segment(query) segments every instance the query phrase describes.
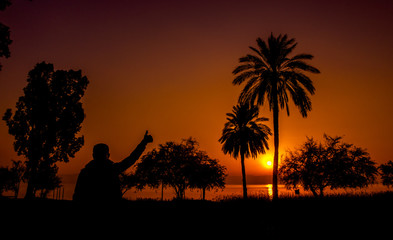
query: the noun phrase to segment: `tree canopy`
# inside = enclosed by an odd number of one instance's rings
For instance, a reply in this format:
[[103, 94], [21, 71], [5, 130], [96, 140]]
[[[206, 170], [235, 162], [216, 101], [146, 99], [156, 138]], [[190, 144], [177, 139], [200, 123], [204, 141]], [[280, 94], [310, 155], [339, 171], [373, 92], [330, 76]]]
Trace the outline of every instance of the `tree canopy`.
[[264, 122], [268, 121], [268, 118], [258, 117], [259, 113], [258, 107], [246, 103], [240, 104], [240, 103], [233, 107], [232, 113], [227, 113], [227, 121], [222, 131], [222, 135], [219, 140], [222, 145], [222, 150], [225, 154], [229, 154], [237, 159], [239, 155], [247, 158], [250, 157], [256, 158], [260, 154], [264, 154], [269, 149], [268, 142], [271, 132], [270, 128], [263, 123]]
[[375, 162], [371, 160], [367, 151], [361, 148], [342, 141], [342, 137], [333, 137], [324, 135], [325, 143], [315, 141], [313, 138], [308, 138], [306, 142], [298, 149], [294, 151], [288, 151], [279, 170], [280, 178], [288, 188], [297, 188], [300, 184], [305, 190], [309, 190], [316, 196], [323, 196], [323, 192], [326, 187], [330, 187], [330, 189], [347, 188], [360, 188], [365, 187], [375, 182], [378, 171]]

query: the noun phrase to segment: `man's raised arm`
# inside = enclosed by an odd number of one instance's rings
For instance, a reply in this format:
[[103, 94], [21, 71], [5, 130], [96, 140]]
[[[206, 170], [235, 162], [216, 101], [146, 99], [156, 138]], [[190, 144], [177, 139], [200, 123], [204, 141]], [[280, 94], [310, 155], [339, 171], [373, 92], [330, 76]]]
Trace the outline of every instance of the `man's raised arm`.
[[124, 171], [133, 165], [139, 158], [145, 149], [147, 144], [153, 142], [153, 140], [152, 136], [148, 134], [148, 132], [147, 130], [142, 141], [141, 142], [129, 156], [122, 161], [118, 163], [115, 163], [117, 168], [118, 168], [119, 173]]

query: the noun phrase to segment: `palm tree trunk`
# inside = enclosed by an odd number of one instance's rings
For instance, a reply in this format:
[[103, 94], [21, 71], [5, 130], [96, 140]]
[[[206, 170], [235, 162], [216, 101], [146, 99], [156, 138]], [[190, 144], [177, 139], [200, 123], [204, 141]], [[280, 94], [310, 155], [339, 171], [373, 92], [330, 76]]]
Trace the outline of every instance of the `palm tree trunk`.
[[273, 114], [274, 134], [274, 153], [273, 174], [273, 188], [272, 186], [273, 194], [273, 201], [278, 199], [278, 168], [279, 148], [279, 112], [278, 105], [277, 94], [273, 94], [274, 99], [273, 106]]
[[243, 198], [246, 199], [247, 199], [247, 194], [246, 179], [245, 167], [244, 160], [244, 154], [241, 154], [241, 159], [242, 175], [243, 191]]

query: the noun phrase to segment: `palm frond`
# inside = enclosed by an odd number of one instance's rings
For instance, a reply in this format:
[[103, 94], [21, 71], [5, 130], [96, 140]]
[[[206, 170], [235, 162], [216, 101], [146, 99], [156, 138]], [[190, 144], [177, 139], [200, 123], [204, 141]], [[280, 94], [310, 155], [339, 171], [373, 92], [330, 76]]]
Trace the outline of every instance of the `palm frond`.
[[291, 58], [289, 61], [304, 60], [311, 60], [315, 57], [313, 55], [309, 54], [301, 53], [303, 54], [298, 54]]
[[241, 154], [247, 157], [251, 156], [255, 157], [258, 153], [264, 153], [266, 148], [268, 149], [267, 141], [271, 133], [270, 128], [262, 123], [269, 120], [266, 118], [258, 118], [259, 110], [257, 106], [247, 103], [243, 104], [239, 104], [233, 107], [232, 113], [228, 113], [227, 122], [225, 123], [221, 138], [219, 140], [222, 145], [222, 150], [225, 154], [229, 154], [236, 158]]
[[[248, 71], [248, 70], [252, 70], [254, 69], [254, 65], [250, 63], [248, 63], [240, 65], [233, 70], [232, 73], [236, 75], [237, 74], [241, 72]], [[239, 60], [239, 62], [245, 62], [240, 60]]]
[[290, 94], [295, 105], [296, 105], [300, 112], [303, 117], [307, 117], [307, 114], [310, 110], [311, 112], [312, 106], [311, 101], [308, 95], [304, 89], [303, 88], [299, 86], [295, 86], [293, 89], [293, 91], [290, 91]]
[[281, 109], [286, 109], [289, 116], [289, 111], [288, 102], [292, 100], [303, 116], [307, 116], [307, 111], [311, 111], [311, 102], [309, 96], [315, 94], [315, 88], [312, 81], [305, 73], [321, 73], [318, 69], [310, 65], [305, 61], [313, 59], [313, 55], [305, 53], [298, 54], [292, 57], [288, 56], [295, 50], [297, 44], [294, 38], [289, 38], [287, 34], [274, 36], [272, 32], [266, 41], [257, 37], [257, 48], [249, 47], [256, 55], [248, 55], [238, 60], [241, 64], [232, 72], [235, 76], [232, 84], [237, 85], [245, 83], [244, 87], [239, 97], [239, 102], [252, 104], [263, 105], [268, 104], [272, 111], [275, 99], [277, 99]]
[[232, 83], [235, 85], [239, 85], [249, 79], [250, 79], [255, 76], [255, 72], [253, 71], [246, 71], [248, 72], [244, 72], [240, 74], [234, 79]]
[[299, 69], [305, 71], [307, 71], [313, 73], [320, 73], [320, 71], [316, 68], [308, 64], [303, 61], [299, 60], [295, 60], [297, 61], [292, 61], [286, 64], [286, 67], [290, 69], [296, 70]]

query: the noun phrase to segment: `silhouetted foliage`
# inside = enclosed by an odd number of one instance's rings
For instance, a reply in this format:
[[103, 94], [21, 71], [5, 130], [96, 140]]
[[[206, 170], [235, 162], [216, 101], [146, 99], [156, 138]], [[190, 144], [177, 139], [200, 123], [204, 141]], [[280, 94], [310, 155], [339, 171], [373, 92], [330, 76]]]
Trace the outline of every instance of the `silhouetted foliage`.
[[[166, 169], [167, 162], [164, 156], [160, 156], [157, 154], [160, 150], [154, 149], [144, 155], [143, 155], [140, 162], [136, 164], [136, 170], [134, 174], [136, 178], [136, 183], [134, 178], [132, 182], [128, 183], [132, 186], [133, 184], [138, 188], [136, 189], [142, 190], [146, 186], [153, 188], [158, 188], [161, 183], [165, 187], [166, 183], [167, 173]], [[161, 150], [161, 154], [163, 155], [165, 150]], [[161, 144], [159, 149], [163, 148]], [[169, 143], [165, 144], [168, 145]]]
[[59, 176], [57, 176], [58, 168], [57, 166], [49, 161], [43, 161], [39, 163], [37, 175], [36, 176], [35, 187], [33, 195], [35, 195], [37, 191], [41, 191], [40, 192], [39, 196], [42, 198], [46, 198], [49, 192], [53, 190], [62, 186], [61, 184], [61, 180]]
[[4, 11], [5, 9], [11, 5], [11, 1], [7, 0], [0, 0], [0, 11]]
[[279, 109], [286, 109], [288, 116], [289, 112], [288, 104], [290, 97], [301, 113], [303, 117], [307, 117], [307, 112], [311, 110], [311, 101], [308, 93], [314, 94], [315, 90], [313, 83], [309, 77], [304, 72], [319, 73], [318, 69], [306, 63], [305, 61], [313, 59], [313, 56], [309, 54], [298, 54], [292, 57], [289, 56], [293, 51], [297, 45], [294, 38], [290, 38], [286, 35], [280, 35], [276, 38], [272, 33], [267, 41], [257, 38], [257, 42], [258, 48], [250, 47], [254, 54], [249, 54], [239, 59], [240, 65], [233, 70], [233, 74], [237, 76], [233, 81], [233, 85], [239, 85], [246, 82], [239, 99], [240, 102], [247, 102], [251, 104], [255, 103], [260, 106], [267, 102], [273, 114], [274, 134], [274, 146], [275, 150], [274, 154], [273, 175], [273, 199], [277, 199], [278, 195], [277, 182], [279, 138], [279, 129], [278, 125]]
[[380, 168], [381, 172], [381, 176], [383, 185], [390, 187], [393, 186], [393, 162], [391, 161], [390, 161], [385, 164], [381, 164], [379, 168]]
[[7, 190], [9, 190], [10, 186], [12, 183], [12, 174], [8, 167], [0, 167], [0, 196], [2, 196], [2, 193]]
[[[0, 58], [3, 57], [8, 58], [10, 57], [10, 53], [9, 46], [12, 42], [11, 38], [10, 37], [10, 28], [7, 26], [1, 23], [0, 24]], [[9, 0], [0, 0], [0, 11], [4, 11], [7, 7], [11, 6], [11, 1]], [[0, 71], [2, 70], [2, 66], [0, 63]]]
[[135, 174], [122, 172], [119, 176], [121, 193], [122, 193], [122, 196], [129, 190], [134, 187], [137, 187], [138, 185], [138, 180]]
[[13, 191], [14, 193], [15, 198], [17, 198], [19, 190], [20, 182], [22, 181], [22, 177], [25, 170], [25, 168], [22, 162], [20, 161], [16, 161], [12, 160], [12, 164], [11, 168], [5, 167], [0, 167], [0, 195], [1, 197], [3, 191]]
[[347, 143], [343, 142], [341, 137], [332, 137], [324, 135], [325, 143], [317, 143], [313, 138], [309, 138], [300, 148], [295, 151], [289, 151], [285, 157], [279, 170], [281, 179], [288, 189], [297, 188], [299, 184], [306, 190], [310, 190], [316, 196], [323, 196], [323, 192], [326, 187], [330, 187], [330, 189], [347, 188], [361, 188], [366, 187], [370, 184], [374, 183], [377, 175], [377, 170], [376, 163], [371, 160], [369, 154], [363, 149]]
[[224, 184], [226, 168], [220, 165], [217, 160], [209, 158], [207, 154], [199, 149], [199, 145], [195, 139], [189, 138], [180, 143], [170, 142], [159, 145], [159, 149], [154, 149], [142, 157], [142, 161], [137, 164], [135, 174], [137, 181], [137, 188], [142, 189], [146, 186], [153, 188], [157, 188], [161, 185], [162, 188], [169, 186], [173, 188], [178, 199], [185, 199], [185, 190], [188, 188], [199, 188], [203, 190], [217, 188], [223, 188]]
[[[88, 79], [78, 71], [71, 70], [67, 71], [61, 70], [54, 71], [53, 65], [43, 62], [36, 65], [34, 69], [29, 72], [27, 82], [27, 86], [23, 89], [24, 95], [20, 97], [16, 105], [17, 111], [13, 114], [11, 108], [7, 110], [3, 117], [9, 129], [9, 133], [15, 137], [14, 148], [18, 155], [24, 155], [26, 158], [26, 177], [28, 180], [28, 186], [26, 194], [27, 199], [33, 197], [34, 193], [37, 189], [38, 174], [42, 165], [49, 169], [55, 169], [55, 163], [59, 161], [68, 162], [83, 145], [84, 141], [83, 136], [77, 136], [85, 116], [81, 101], [88, 84]], [[47, 173], [51, 176], [52, 172], [45, 171], [41, 174]]]
[[[10, 56], [9, 46], [12, 42], [12, 40], [10, 38], [10, 31], [9, 27], [1, 23], [0, 24], [0, 58], [2, 57], [9, 58]], [[11, 5], [11, 2], [8, 0], [0, 0], [0, 11], [4, 11], [7, 7]], [[0, 72], [2, 68], [2, 67], [1, 63], [0, 66]]]
[[258, 154], [265, 154], [265, 149], [269, 149], [268, 144], [269, 135], [272, 135], [269, 127], [262, 123], [269, 120], [266, 118], [258, 118], [259, 111], [258, 107], [246, 103], [242, 103], [233, 107], [232, 113], [227, 113], [227, 121], [222, 132], [222, 136], [219, 140], [222, 145], [222, 151], [226, 154], [230, 154], [236, 159], [240, 154], [241, 160], [243, 188], [243, 197], [247, 198], [246, 176], [245, 169], [244, 159], [250, 157], [256, 158]]

